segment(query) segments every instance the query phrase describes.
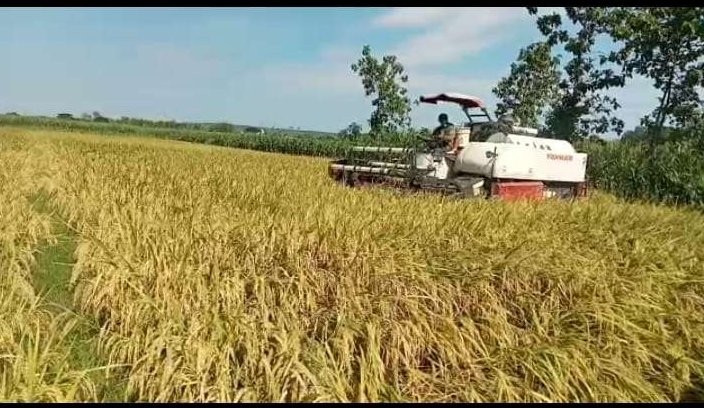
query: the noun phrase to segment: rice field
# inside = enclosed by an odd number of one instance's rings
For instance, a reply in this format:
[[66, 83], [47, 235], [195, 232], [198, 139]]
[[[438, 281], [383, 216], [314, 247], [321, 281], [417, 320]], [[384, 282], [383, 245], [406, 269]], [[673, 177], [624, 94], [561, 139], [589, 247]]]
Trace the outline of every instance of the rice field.
[[7, 401], [452, 401], [675, 401], [704, 399], [704, 214], [663, 206], [624, 203], [608, 195], [598, 193], [586, 202], [503, 203], [402, 195], [386, 190], [351, 190], [329, 181], [325, 160], [134, 137], [107, 137], [86, 133], [0, 128], [0, 399]]

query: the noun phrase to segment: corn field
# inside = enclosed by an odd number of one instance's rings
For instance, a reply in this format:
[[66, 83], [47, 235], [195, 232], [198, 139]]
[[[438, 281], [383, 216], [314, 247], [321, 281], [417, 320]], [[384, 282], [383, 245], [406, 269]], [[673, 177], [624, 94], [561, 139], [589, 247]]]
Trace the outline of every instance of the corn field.
[[590, 155], [588, 174], [598, 188], [616, 193], [624, 198], [646, 200], [671, 204], [685, 204], [704, 210], [704, 152], [695, 139], [665, 143], [652, 147], [645, 144], [611, 144], [588, 149]]
[[[325, 160], [151, 139], [36, 130], [0, 129], [0, 243], [0, 314], [0, 396], [13, 401], [511, 401], [658, 401], [703, 400], [704, 390], [704, 214], [649, 204], [628, 204], [601, 193], [584, 202], [505, 203], [398, 194], [387, 190], [353, 190], [334, 184], [327, 176]], [[51, 308], [32, 282], [43, 241], [58, 240], [50, 218], [64, 223], [77, 242], [70, 267], [70, 313]], [[79, 318], [95, 322], [87, 350], [94, 355], [94, 367], [76, 363], [68, 339]], [[40, 212], [31, 200], [44, 195], [54, 212]]]
[[[262, 135], [239, 132], [221, 132], [198, 130], [147, 127], [116, 123], [100, 123], [55, 119], [39, 117], [29, 117], [0, 115], [0, 125], [16, 127], [77, 132], [88, 132], [106, 135], [123, 135], [142, 136], [163, 139], [167, 139], [212, 145], [281, 153], [296, 155], [319, 156], [329, 157], [343, 155], [356, 143], [372, 143], [371, 140], [358, 140], [353, 144], [351, 141], [334, 137], [308, 136], [304, 134], [300, 135], [294, 135], [283, 132]], [[405, 140], [400, 137], [396, 137], [386, 141], [397, 145]]]

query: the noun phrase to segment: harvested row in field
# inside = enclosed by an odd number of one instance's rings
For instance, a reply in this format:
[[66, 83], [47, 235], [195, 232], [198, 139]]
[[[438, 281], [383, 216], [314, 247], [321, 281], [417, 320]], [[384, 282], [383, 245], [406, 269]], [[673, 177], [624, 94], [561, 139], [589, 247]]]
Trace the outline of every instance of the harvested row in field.
[[50, 216], [35, 210], [31, 197], [38, 191], [46, 180], [42, 163], [48, 156], [27, 139], [9, 138], [0, 133], [0, 220], [0, 401], [29, 401], [59, 402], [96, 399], [96, 390], [89, 378], [86, 367], [79, 367], [72, 354], [72, 346], [69, 341], [78, 321], [73, 313], [53, 307], [34, 285], [38, 253], [43, 247], [57, 244], [57, 237], [52, 234]]
[[132, 399], [156, 401], [192, 400], [205, 401], [676, 401], [698, 392], [704, 373], [704, 291], [704, 217], [698, 213], [648, 205], [625, 204], [601, 194], [586, 202], [502, 203], [451, 200], [430, 196], [399, 196], [386, 190], [353, 190], [338, 186], [326, 177], [326, 161], [168, 142], [47, 132], [8, 131], [2, 137], [19, 145], [43, 140], [49, 153], [28, 160], [50, 163], [53, 170], [46, 186], [52, 200], [80, 236], [73, 276], [76, 286], [75, 306], [101, 323], [100, 353], [110, 364], [126, 364], [127, 390]]

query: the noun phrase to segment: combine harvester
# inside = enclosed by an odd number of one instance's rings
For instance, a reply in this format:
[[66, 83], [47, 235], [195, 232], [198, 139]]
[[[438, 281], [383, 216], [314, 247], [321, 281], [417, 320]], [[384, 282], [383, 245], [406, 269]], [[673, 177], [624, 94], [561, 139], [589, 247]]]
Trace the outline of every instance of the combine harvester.
[[[586, 196], [587, 192], [585, 175], [588, 155], [576, 151], [568, 141], [537, 137], [537, 129], [519, 127], [499, 121], [492, 121], [484, 104], [479, 98], [455, 93], [444, 93], [434, 96], [420, 97], [421, 102], [435, 104], [442, 102], [459, 104], [469, 121], [455, 131], [460, 143], [456, 153], [450, 153], [447, 143], [439, 138], [421, 138], [425, 142], [421, 147], [411, 146], [402, 148], [369, 146], [354, 146], [347, 158], [333, 161], [329, 166], [330, 177], [352, 187], [368, 183], [393, 184], [410, 190], [430, 190], [469, 197], [512, 199], [524, 198], [539, 199], [553, 197], [573, 199]], [[471, 113], [470, 109], [477, 109], [482, 113]]]

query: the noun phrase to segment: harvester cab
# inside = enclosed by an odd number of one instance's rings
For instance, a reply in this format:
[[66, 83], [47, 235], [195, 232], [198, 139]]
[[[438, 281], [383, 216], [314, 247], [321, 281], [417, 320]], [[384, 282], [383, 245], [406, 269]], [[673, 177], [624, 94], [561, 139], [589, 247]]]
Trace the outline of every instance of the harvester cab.
[[[460, 150], [470, 142], [471, 136], [481, 129], [485, 124], [493, 122], [489, 114], [483, 101], [477, 97], [454, 93], [445, 93], [431, 96], [420, 96], [419, 102], [437, 105], [440, 102], [458, 104], [468, 121], [459, 126], [455, 126], [450, 130], [449, 135], [451, 140], [447, 140], [451, 148], [455, 146]], [[423, 139], [428, 143], [439, 142], [426, 139]], [[455, 149], [451, 149], [456, 153]], [[441, 140], [439, 143], [443, 144]]]
[[370, 183], [390, 184], [414, 190], [430, 190], [469, 197], [494, 197], [506, 199], [559, 197], [572, 198], [586, 196], [586, 182], [585, 178], [587, 154], [576, 152], [569, 142], [563, 140], [539, 138], [537, 129], [516, 126], [511, 119], [501, 118], [497, 121], [492, 120], [483, 101], [477, 97], [454, 93], [444, 93], [436, 95], [419, 97], [420, 102], [431, 104], [442, 102], [459, 105], [468, 121], [451, 129], [448, 136], [421, 137], [417, 140], [410, 140], [405, 147], [353, 146], [345, 158], [330, 163], [329, 172], [333, 178], [351, 186]]

